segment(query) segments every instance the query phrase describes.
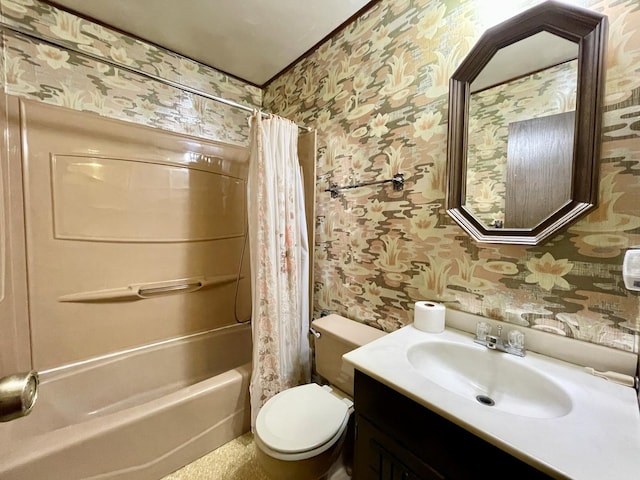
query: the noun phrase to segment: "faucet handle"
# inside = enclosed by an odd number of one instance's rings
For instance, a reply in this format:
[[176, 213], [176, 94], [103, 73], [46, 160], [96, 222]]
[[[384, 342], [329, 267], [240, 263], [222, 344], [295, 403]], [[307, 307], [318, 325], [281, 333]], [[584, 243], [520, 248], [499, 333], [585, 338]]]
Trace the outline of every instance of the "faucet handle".
[[511, 330], [508, 334], [508, 342], [509, 346], [520, 351], [524, 350], [525, 337], [524, 333], [517, 330]]
[[488, 323], [481, 321], [477, 323], [476, 328], [476, 337], [477, 339], [482, 341], [486, 340], [487, 334], [488, 336], [491, 332], [491, 327]]

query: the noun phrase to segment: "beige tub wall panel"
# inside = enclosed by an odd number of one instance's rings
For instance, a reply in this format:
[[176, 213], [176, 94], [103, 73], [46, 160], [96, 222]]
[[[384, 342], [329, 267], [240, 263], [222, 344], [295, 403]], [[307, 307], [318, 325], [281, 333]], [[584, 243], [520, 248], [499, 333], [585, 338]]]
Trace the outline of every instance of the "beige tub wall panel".
[[7, 102], [5, 96], [0, 96], [0, 121], [3, 134], [0, 139], [0, 353], [0, 377], [18, 372], [31, 370], [31, 360], [28, 315], [25, 248], [21, 169], [19, 164], [9, 158], [19, 158], [20, 152], [17, 103]]
[[311, 320], [313, 314], [314, 274], [314, 260], [313, 256], [315, 240], [315, 212], [316, 190], [316, 141], [317, 135], [315, 130], [311, 130], [313, 131], [300, 133], [298, 140], [298, 156], [302, 171], [303, 179], [305, 202], [305, 215], [307, 223], [307, 228], [309, 251], [309, 315]]
[[131, 160], [85, 156], [53, 155], [51, 161], [52, 192], [54, 211], [54, 234], [56, 239], [128, 242], [182, 242], [221, 239], [244, 236], [244, 219], [238, 215], [237, 206], [244, 208], [245, 184], [243, 180], [197, 169]]
[[[53, 106], [20, 100], [27, 250], [33, 360], [37, 369], [46, 369], [148, 343], [235, 323], [235, 282], [228, 277], [238, 274], [246, 231], [244, 192], [249, 151], [243, 147], [216, 143]], [[160, 294], [89, 298], [97, 292], [113, 292], [175, 286]], [[246, 291], [237, 301], [249, 302]], [[205, 285], [223, 279], [219, 285]], [[75, 295], [86, 296], [73, 302]]]
[[250, 260], [249, 248], [248, 244], [248, 240], [245, 236], [243, 247], [242, 257], [241, 276], [238, 286], [237, 294], [238, 300], [235, 304], [235, 315], [237, 320], [241, 322], [249, 322], [251, 319], [252, 310], [251, 299], [251, 283]]

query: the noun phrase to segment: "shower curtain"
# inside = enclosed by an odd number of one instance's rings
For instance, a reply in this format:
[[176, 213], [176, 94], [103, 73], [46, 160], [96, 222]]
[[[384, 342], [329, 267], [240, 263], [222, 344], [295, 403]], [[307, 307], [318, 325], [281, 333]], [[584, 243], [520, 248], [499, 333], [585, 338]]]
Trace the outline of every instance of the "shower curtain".
[[299, 384], [310, 380], [310, 356], [308, 340], [309, 317], [308, 292], [309, 255], [302, 178], [297, 152], [298, 127], [288, 120], [275, 116], [264, 119], [259, 111], [251, 117], [251, 149], [247, 191], [248, 202], [249, 241], [251, 265], [253, 352], [253, 367], [250, 385], [252, 431], [260, 407], [270, 398], [281, 391]]

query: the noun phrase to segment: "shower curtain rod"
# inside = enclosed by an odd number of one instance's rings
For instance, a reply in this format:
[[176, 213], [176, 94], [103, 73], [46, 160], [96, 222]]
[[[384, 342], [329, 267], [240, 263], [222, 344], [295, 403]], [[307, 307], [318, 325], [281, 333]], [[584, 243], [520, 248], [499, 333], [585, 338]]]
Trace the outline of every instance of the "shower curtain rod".
[[[259, 109], [241, 104], [237, 102], [213, 95], [207, 93], [197, 89], [163, 78], [151, 73], [146, 72], [135, 67], [122, 64], [89, 52], [74, 48], [56, 40], [39, 34], [37, 35], [31, 32], [24, 31], [14, 26], [0, 22], [0, 30], [27, 37], [33, 40], [46, 43], [55, 47], [71, 51], [77, 54], [90, 58], [94, 60], [131, 73], [145, 77], [152, 80], [193, 94], [201, 97], [252, 113]], [[309, 127], [298, 125], [298, 129], [309, 132], [313, 129]], [[262, 116], [269, 117], [268, 113], [260, 111]]]

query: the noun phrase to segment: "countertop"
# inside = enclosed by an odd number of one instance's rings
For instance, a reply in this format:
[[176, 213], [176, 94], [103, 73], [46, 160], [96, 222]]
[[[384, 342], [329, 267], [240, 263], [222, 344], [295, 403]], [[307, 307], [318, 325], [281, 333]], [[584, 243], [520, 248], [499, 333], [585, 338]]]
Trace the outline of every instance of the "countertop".
[[[425, 333], [409, 325], [344, 355], [343, 359], [357, 369], [529, 464], [555, 477], [588, 480], [640, 478], [640, 413], [635, 389], [588, 374], [582, 367], [531, 352], [521, 359], [528, 366], [559, 383], [571, 399], [572, 409], [567, 415], [554, 418], [532, 418], [488, 408], [471, 399], [452, 393], [419, 373], [409, 362], [406, 353], [411, 346], [427, 341], [441, 340], [459, 342], [483, 349], [487, 347], [475, 344], [470, 334], [449, 328], [440, 334]], [[508, 355], [500, 352], [491, 352], [498, 355]]]

